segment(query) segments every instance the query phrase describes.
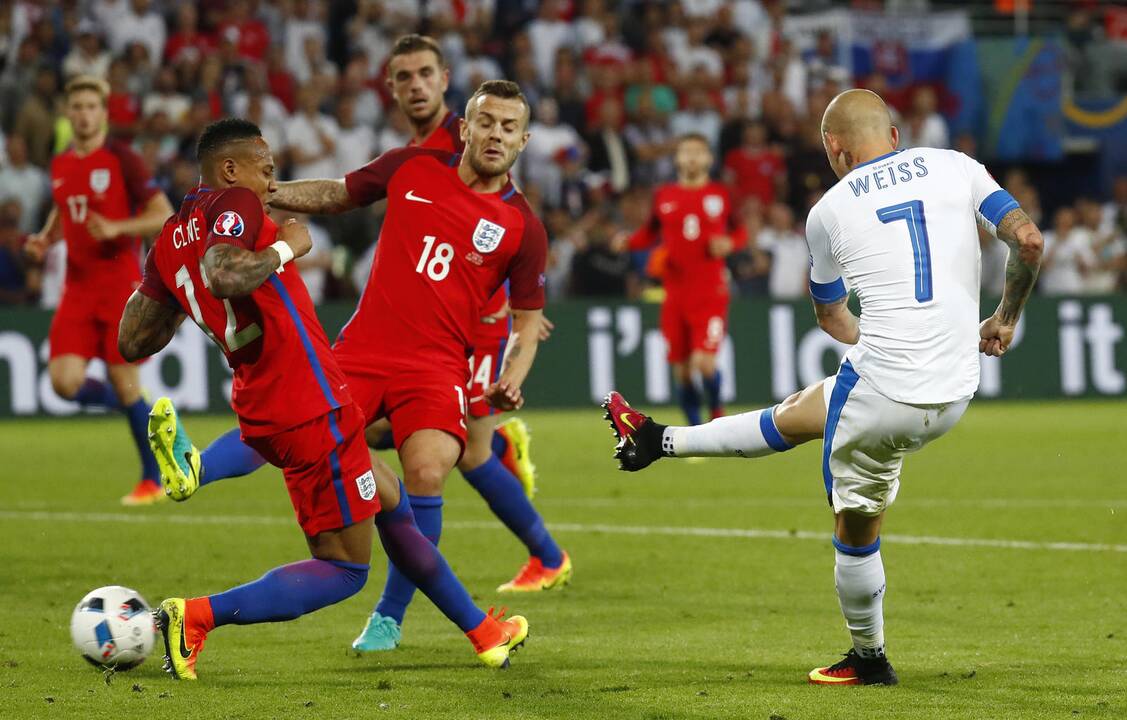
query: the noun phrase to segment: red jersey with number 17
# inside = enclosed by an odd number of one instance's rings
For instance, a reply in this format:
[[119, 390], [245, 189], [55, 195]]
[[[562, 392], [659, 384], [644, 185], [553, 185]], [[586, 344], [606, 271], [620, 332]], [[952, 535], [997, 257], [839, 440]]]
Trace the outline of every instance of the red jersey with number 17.
[[62, 234], [67, 245], [66, 286], [86, 296], [107, 293], [118, 295], [124, 286], [126, 296], [140, 279], [140, 237], [124, 236], [100, 242], [87, 231], [86, 224], [94, 212], [110, 220], [124, 219], [138, 212], [159, 190], [146, 169], [140, 156], [120, 140], [110, 139], [87, 155], [81, 156], [72, 148], [56, 156], [51, 163], [52, 194], [61, 223]]
[[[509, 317], [506, 317], [486, 323], [485, 318], [491, 318], [504, 308], [508, 299], [506, 290], [503, 285], [487, 302], [482, 312], [482, 319], [476, 331], [480, 343], [495, 347], [496, 343], [490, 341], [508, 338], [510, 329]], [[439, 149], [454, 153], [460, 153], [465, 149], [459, 133], [459, 116], [452, 111], [448, 111], [439, 126], [421, 142], [411, 141], [408, 146]]]
[[543, 226], [524, 199], [509, 182], [499, 193], [478, 193], [469, 188], [457, 174], [458, 155], [425, 148], [394, 149], [345, 177], [347, 189], [355, 204], [366, 205], [386, 197], [388, 205], [370, 277], [355, 315], [341, 332], [334, 350], [346, 368], [354, 363], [390, 371], [432, 369], [467, 375], [467, 361], [486, 301], [509, 279], [512, 307], [533, 310], [543, 308], [547, 238]]
[[147, 258], [140, 291], [154, 300], [179, 307], [220, 347], [234, 373], [232, 404], [245, 437], [272, 435], [328, 413], [351, 402], [343, 375], [335, 359], [300, 274], [292, 264], [278, 270], [249, 295], [221, 300], [210, 293], [201, 262], [208, 248], [222, 242], [261, 252], [276, 240], [277, 227], [266, 215], [259, 197], [246, 188], [211, 189], [199, 186], [186, 196], [179, 212], [167, 221]]

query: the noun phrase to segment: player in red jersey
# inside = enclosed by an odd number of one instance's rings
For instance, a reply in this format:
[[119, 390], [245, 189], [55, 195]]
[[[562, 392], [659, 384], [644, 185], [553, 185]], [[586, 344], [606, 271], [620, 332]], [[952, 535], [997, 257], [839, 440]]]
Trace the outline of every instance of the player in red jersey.
[[[530, 500], [534, 492], [535, 474], [528, 452], [529, 432], [522, 419], [514, 418], [497, 427], [498, 410], [485, 402], [485, 391], [499, 376], [511, 326], [507, 287], [501, 286], [488, 300], [473, 331], [473, 353], [469, 360], [467, 443], [457, 468], [500, 518], [526, 545], [530, 557], [514, 578], [497, 589], [504, 592], [531, 592], [564, 587], [571, 577], [571, 559], [555, 542]], [[409, 119], [415, 132], [409, 146], [434, 148], [452, 152], [463, 152], [460, 118], [448, 108], [443, 98], [448, 85], [449, 71], [439, 46], [431, 37], [407, 34], [397, 40], [391, 51], [387, 69], [387, 84], [400, 108]], [[397, 645], [404, 613], [414, 591], [410, 584], [392, 569], [380, 603], [386, 615], [376, 608], [353, 647], [359, 651], [392, 649]], [[429, 524], [428, 510], [422, 510], [420, 523], [436, 543], [441, 533], [440, 511], [433, 512], [434, 525]], [[514, 495], [518, 491], [515, 479], [524, 493], [523, 499]], [[542, 340], [551, 329], [546, 320]], [[436, 500], [420, 498], [424, 506]]]
[[691, 425], [700, 424], [700, 396], [693, 375], [700, 375], [713, 419], [724, 414], [720, 394], [721, 380], [716, 364], [716, 355], [725, 336], [729, 302], [728, 276], [725, 260], [732, 251], [746, 243], [746, 233], [737, 221], [727, 187], [709, 178], [713, 156], [706, 138], [697, 134], [680, 137], [676, 151], [677, 182], [659, 187], [654, 194], [651, 220], [628, 238], [631, 250], [647, 250], [660, 242], [661, 276], [666, 292], [661, 314], [661, 328], [668, 344], [668, 358], [678, 383], [682, 407]]
[[[142, 465], [141, 481], [121, 501], [127, 505], [146, 504], [163, 499], [156, 465], [146, 440], [147, 418], [150, 408], [141, 391], [138, 366], [126, 362], [117, 351], [117, 322], [127, 299], [141, 279], [141, 236], [156, 232], [173, 209], [168, 200], [152, 180], [139, 155], [123, 142], [106, 138], [108, 86], [100, 79], [76, 76], [65, 88], [66, 115], [74, 131], [74, 144], [51, 161], [51, 176], [54, 205], [42, 230], [28, 239], [27, 250], [32, 259], [40, 261], [60, 226], [68, 249], [63, 296], [51, 324], [49, 373], [55, 393], [86, 406], [99, 406], [122, 411], [127, 416]], [[89, 360], [100, 357], [106, 365], [109, 384], [86, 376]]]
[[[273, 157], [258, 128], [247, 121], [229, 118], [206, 128], [197, 147], [203, 183], [186, 196], [179, 212], [168, 220], [147, 259], [142, 287], [130, 297], [120, 322], [119, 344], [122, 355], [135, 361], [164, 348], [187, 313], [220, 348], [234, 372], [232, 400], [246, 442], [281, 470], [313, 559], [274, 569], [256, 581], [209, 597], [166, 599], [155, 614], [165, 638], [166, 668], [178, 679], [196, 679], [195, 665], [207, 634], [217, 626], [289, 620], [342, 600], [357, 592], [367, 580], [372, 541], [372, 515], [387, 553], [468, 636], [482, 660], [492, 666], [507, 666], [509, 652], [527, 636], [527, 623], [519, 616], [504, 622], [478, 610], [434, 546], [420, 534], [398, 483], [382, 466], [376, 476], [364, 440], [364, 415], [352, 400], [344, 375], [333, 356], [301, 277], [288, 263], [312, 247], [307, 229], [293, 220], [279, 228], [265, 215], [263, 201], [275, 189]], [[159, 401], [153, 431], [174, 434], [173, 425], [162, 425]]]
[[[415, 512], [424, 531], [436, 540], [441, 527], [441, 497], [446, 475], [468, 451], [466, 413], [469, 358], [486, 303], [508, 278], [514, 320], [500, 374], [483, 392], [490, 406], [509, 411], [524, 404], [519, 389], [533, 362], [542, 321], [543, 277], [547, 239], [542, 225], [508, 179], [508, 173], [527, 140], [528, 107], [516, 84], [500, 81], [483, 84], [470, 100], [460, 134], [467, 150], [461, 155], [424, 148], [395, 149], [341, 180], [283, 182], [271, 204], [308, 213], [340, 212], [387, 197], [388, 207], [369, 282], [354, 317], [340, 334], [334, 350], [369, 421], [389, 416]], [[363, 642], [373, 623], [357, 641], [365, 650], [394, 648], [412, 588], [398, 585], [393, 573], [372, 619], [387, 625], [382, 648]], [[551, 540], [533, 509], [534, 522], [517, 529], [496, 500], [497, 495], [518, 496], [531, 509], [520, 492], [495, 493], [471, 470], [466, 476], [489, 500], [491, 506], [531, 548]]]

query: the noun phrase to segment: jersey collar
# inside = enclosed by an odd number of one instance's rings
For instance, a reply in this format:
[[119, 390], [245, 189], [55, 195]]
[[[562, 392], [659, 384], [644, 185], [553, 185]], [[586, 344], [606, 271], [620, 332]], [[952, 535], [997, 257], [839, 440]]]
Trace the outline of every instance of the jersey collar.
[[854, 166], [852, 170], [856, 170], [862, 167], [873, 164], [897, 154], [903, 152], [904, 149], [897, 149], [873, 159]]

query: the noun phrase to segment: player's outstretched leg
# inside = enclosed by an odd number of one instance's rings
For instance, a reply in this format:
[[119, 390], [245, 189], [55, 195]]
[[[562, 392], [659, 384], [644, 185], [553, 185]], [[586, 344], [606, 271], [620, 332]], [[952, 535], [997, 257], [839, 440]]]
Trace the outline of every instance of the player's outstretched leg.
[[700, 426], [679, 427], [662, 425], [631, 407], [619, 393], [611, 392], [601, 404], [618, 440], [614, 453], [622, 470], [637, 471], [664, 457], [758, 457], [788, 450], [797, 445], [823, 436], [826, 418], [826, 407], [823, 395], [823, 382], [819, 382], [791, 396], [777, 406], [717, 419]]
[[493, 418], [486, 416], [471, 419], [468, 424], [468, 436], [466, 449], [458, 466], [467, 482], [477, 490], [493, 512], [528, 548], [529, 559], [513, 579], [497, 588], [499, 592], [534, 592], [550, 589], [562, 589], [570, 580], [572, 569], [570, 557], [557, 544], [518, 480], [493, 452], [492, 441], [494, 435]]
[[149, 415], [148, 440], [159, 467], [161, 480], [167, 495], [178, 501], [186, 500], [200, 487], [216, 480], [247, 475], [261, 467], [266, 462], [257, 452], [242, 442], [238, 428], [225, 432], [201, 452], [192, 443], [170, 398], [163, 397], [158, 399]]
[[421, 533], [416, 523], [403, 485], [397, 481], [398, 491], [386, 487], [390, 482], [386, 472], [378, 475], [383, 509], [377, 516], [375, 523], [388, 559], [453, 622], [466, 634], [480, 660], [490, 667], [503, 668], [509, 666], [509, 654], [522, 646], [528, 634], [528, 622], [518, 615], [505, 621], [502, 614], [485, 613], [476, 606], [435, 545]]
[[311, 547], [327, 547], [339, 535], [338, 547], [351, 549], [346, 560], [312, 558], [273, 569], [257, 580], [214, 595], [189, 599], [171, 598], [164, 600], [154, 614], [165, 641], [165, 669], [176, 679], [196, 680], [196, 663], [207, 636], [214, 628], [229, 624], [251, 624], [291, 620], [350, 597], [362, 588], [368, 577], [372, 530], [372, 521], [367, 517], [345, 528], [321, 533], [310, 540]]
[[535, 466], [531, 460], [530, 450], [531, 434], [525, 422], [516, 416], [498, 425], [491, 439], [493, 453], [499, 458], [504, 465], [520, 482], [527, 497], [531, 500], [535, 496], [537, 475]]

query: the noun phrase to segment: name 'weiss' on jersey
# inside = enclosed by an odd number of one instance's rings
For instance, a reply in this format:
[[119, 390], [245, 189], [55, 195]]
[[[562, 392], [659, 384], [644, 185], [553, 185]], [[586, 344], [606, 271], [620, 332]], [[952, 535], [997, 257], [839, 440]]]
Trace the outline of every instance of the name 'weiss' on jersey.
[[846, 353], [857, 373], [879, 392], [892, 400], [913, 404], [940, 404], [971, 398], [979, 383], [978, 342], [980, 275], [979, 223], [993, 234], [1000, 219], [1018, 206], [979, 163], [957, 151], [920, 148], [896, 151], [857, 166], [821, 198], [807, 217], [807, 239], [811, 253], [810, 289], [818, 303], [836, 302], [846, 296], [845, 283], [857, 294], [861, 304], [860, 341]]

